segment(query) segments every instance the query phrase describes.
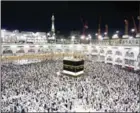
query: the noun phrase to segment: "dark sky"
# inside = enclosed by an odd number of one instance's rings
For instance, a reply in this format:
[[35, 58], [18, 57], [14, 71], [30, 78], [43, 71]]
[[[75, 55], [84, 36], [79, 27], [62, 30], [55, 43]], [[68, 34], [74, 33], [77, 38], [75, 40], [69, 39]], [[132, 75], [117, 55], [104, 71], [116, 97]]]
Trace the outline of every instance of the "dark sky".
[[23, 31], [38, 31], [47, 32], [50, 30], [51, 24], [51, 16], [53, 12], [55, 16], [55, 22], [56, 30], [64, 33], [68, 33], [72, 30], [77, 30], [81, 31], [82, 29], [82, 23], [80, 18], [82, 17], [86, 20], [88, 21], [89, 30], [94, 31], [92, 32], [97, 32], [97, 29], [99, 20], [99, 16], [101, 16], [101, 25], [103, 31], [104, 29], [105, 24], [108, 24], [109, 28], [109, 31], [113, 32], [115, 30], [120, 29], [124, 30], [124, 18], [128, 18], [130, 24], [129, 27], [133, 27], [133, 23], [131, 15], [132, 16], [134, 16], [136, 22], [138, 21], [137, 19], [139, 6], [139, 2], [133, 1], [129, 2], [115, 1], [117, 2], [111, 1], [105, 2], [101, 1], [95, 2], [97, 1], [81, 1], [83, 2], [77, 1], [56, 1], [58, 2], [52, 1], [29, 1], [2, 1], [1, 5], [2, 7], [1, 13], [2, 21], [1, 19], [2, 28], [13, 30], [17, 29]]

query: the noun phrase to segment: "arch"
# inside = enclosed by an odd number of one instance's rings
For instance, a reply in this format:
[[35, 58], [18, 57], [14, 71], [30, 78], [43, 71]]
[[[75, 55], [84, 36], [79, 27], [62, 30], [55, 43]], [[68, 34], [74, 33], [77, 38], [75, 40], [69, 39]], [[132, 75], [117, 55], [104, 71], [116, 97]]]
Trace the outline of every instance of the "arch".
[[43, 46], [40, 46], [38, 50], [38, 53], [43, 53], [44, 51], [44, 50]]
[[125, 59], [125, 64], [129, 65], [134, 66], [134, 62], [135, 64], [134, 60]]
[[122, 53], [120, 51], [116, 51], [116, 53], [114, 54], [121, 56], [122, 56]]
[[127, 59], [125, 59], [125, 64], [129, 64], [129, 60]]
[[115, 62], [120, 63], [124, 62], [119, 58], [118, 57], [115, 61]]
[[112, 57], [108, 56], [110, 57], [107, 57], [107, 61], [113, 61]]
[[34, 49], [30, 49], [29, 48], [28, 53], [35, 53], [35, 50]]
[[57, 49], [56, 52], [62, 52], [64, 50], [60, 49]]
[[138, 57], [140, 60], [140, 54], [139, 52]]
[[100, 60], [105, 60], [105, 56], [100, 56]]
[[129, 54], [129, 53], [128, 50], [125, 54], [125, 56], [127, 56], [128, 58]]
[[96, 47], [94, 46], [92, 46], [92, 49], [96, 49]]
[[134, 66], [135, 62], [134, 60], [129, 60], [129, 64], [133, 66]]
[[134, 58], [134, 52], [131, 52], [129, 55], [129, 56]]
[[107, 53], [108, 54], [112, 54], [112, 50], [108, 50]]
[[10, 49], [7, 49], [3, 50], [3, 52], [4, 55], [8, 54], [13, 55], [13, 51]]
[[104, 50], [102, 49], [101, 48], [100, 53], [104, 53]]
[[39, 49], [38, 52], [39, 53], [44, 53], [44, 50], [43, 49]]
[[140, 62], [140, 52], [137, 57], [137, 61]]
[[99, 59], [98, 58], [98, 56], [96, 55], [92, 55], [92, 59], [95, 60]]
[[138, 66], [140, 69], [140, 63], [139, 61]]
[[92, 52], [97, 53], [98, 53], [98, 50], [97, 49], [93, 49]]
[[53, 51], [50, 49], [43, 49], [43, 52], [47, 53], [51, 53]]
[[140, 41], [136, 40], [136, 44], [139, 44], [139, 42]]
[[19, 49], [21, 50], [16, 51], [16, 53], [25, 53], [24, 49]]

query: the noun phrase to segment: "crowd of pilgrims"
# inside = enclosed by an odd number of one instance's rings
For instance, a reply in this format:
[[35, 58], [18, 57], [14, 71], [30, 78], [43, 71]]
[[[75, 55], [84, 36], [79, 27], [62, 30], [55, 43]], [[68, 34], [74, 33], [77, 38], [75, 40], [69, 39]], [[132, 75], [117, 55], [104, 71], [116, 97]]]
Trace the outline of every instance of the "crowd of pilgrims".
[[28, 112], [139, 112], [140, 100], [139, 96], [140, 92], [139, 74], [122, 69], [119, 67], [97, 62], [91, 59], [85, 61], [85, 74], [78, 77], [73, 77], [61, 74], [61, 72], [63, 69], [63, 63], [61, 58], [57, 60], [48, 60], [37, 63], [28, 64], [24, 65], [17, 65], [10, 63], [6, 65], [4, 63], [1, 68], [2, 72], [2, 84], [1, 88], [2, 94], [2, 101], [1, 99], [2, 107], [2, 112], [23, 112], [21, 113]]

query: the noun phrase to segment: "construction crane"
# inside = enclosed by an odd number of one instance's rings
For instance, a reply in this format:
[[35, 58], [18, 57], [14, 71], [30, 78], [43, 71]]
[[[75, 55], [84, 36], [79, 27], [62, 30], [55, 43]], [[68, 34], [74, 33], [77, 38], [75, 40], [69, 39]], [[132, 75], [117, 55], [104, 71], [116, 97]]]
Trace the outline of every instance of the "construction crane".
[[85, 31], [86, 33], [86, 29], [88, 29], [88, 22], [86, 20], [85, 23], [82, 17], [81, 20], [81, 21], [83, 25], [83, 30], [82, 35], [85, 36], [86, 35]]

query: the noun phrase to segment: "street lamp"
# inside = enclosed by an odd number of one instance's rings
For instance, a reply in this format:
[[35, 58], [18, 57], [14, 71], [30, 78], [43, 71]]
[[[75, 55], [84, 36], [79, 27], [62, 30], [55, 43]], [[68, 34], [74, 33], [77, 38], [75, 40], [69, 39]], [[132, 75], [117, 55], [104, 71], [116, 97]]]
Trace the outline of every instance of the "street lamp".
[[80, 44], [82, 41], [83, 40], [85, 39], [85, 36], [83, 34], [80, 38]]
[[91, 39], [91, 35], [89, 33], [88, 37]]
[[74, 44], [75, 36], [73, 36], [71, 37], [72, 45], [72, 57], [74, 54]]
[[98, 33], [96, 33], [95, 36], [98, 36]]
[[76, 36], [72, 36], [71, 38], [71, 42], [72, 40], [74, 43], [75, 37]]
[[131, 29], [131, 32], [134, 33], [135, 31], [135, 29]]
[[52, 39], [55, 39], [55, 36], [52, 36]]
[[86, 40], [89, 40], [88, 36], [87, 38], [86, 36]]
[[132, 37], [135, 37], [135, 29], [131, 29]]
[[61, 41], [62, 43], [64, 39], [62, 37]]
[[100, 34], [98, 37], [99, 40], [103, 40], [103, 38]]
[[106, 37], [107, 33], [107, 32], [105, 32], [104, 34]]
[[116, 31], [116, 34], [119, 34], [119, 31]]
[[81, 37], [82, 41], [85, 37], [83, 34]]
[[90, 45], [91, 44], [91, 40], [92, 38], [90, 34], [89, 33], [88, 37], [90, 41]]
[[47, 36], [50, 36], [50, 33], [47, 33]]

